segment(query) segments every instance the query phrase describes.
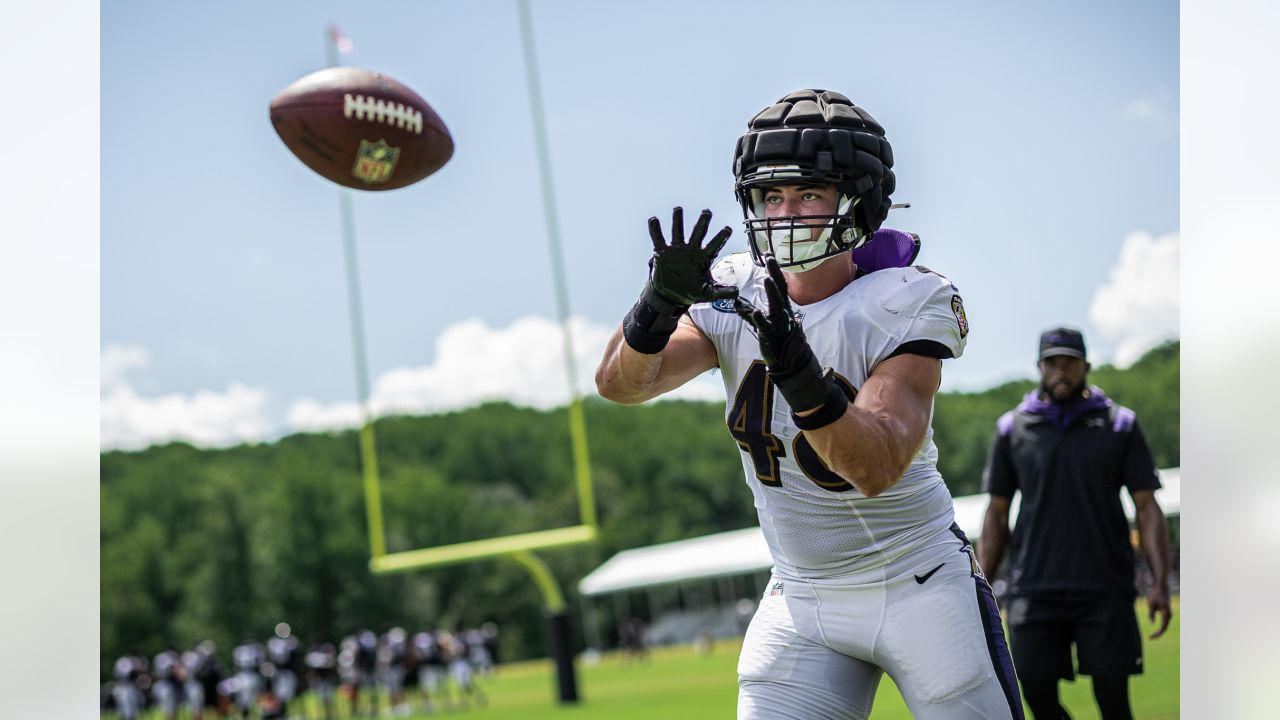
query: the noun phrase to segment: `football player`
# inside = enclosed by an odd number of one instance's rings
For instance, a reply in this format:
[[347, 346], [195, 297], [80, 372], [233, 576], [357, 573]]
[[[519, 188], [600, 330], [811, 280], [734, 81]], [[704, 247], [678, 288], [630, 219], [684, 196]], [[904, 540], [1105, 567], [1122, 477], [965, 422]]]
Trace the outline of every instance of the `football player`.
[[413, 652], [417, 662], [418, 684], [424, 700], [425, 712], [429, 715], [433, 710], [433, 698], [441, 702], [447, 711], [452, 707], [446, 680], [447, 667], [443, 652], [438, 641], [436, 632], [432, 630], [424, 630], [414, 635], [412, 641]]
[[727, 393], [726, 424], [737, 446], [775, 567], [744, 641], [739, 662], [738, 718], [867, 718], [882, 674], [890, 674], [915, 718], [1022, 718], [1022, 707], [993, 596], [954, 517], [952, 499], [937, 469], [931, 426], [932, 403], [941, 379], [942, 360], [961, 356], [969, 329], [959, 291], [946, 277], [922, 267], [859, 268], [852, 250], [869, 242], [887, 215], [894, 186], [891, 149], [881, 124], [838, 92], [802, 89], [755, 115], [737, 144], [733, 165], [736, 195], [744, 213], [748, 250], [712, 263], [732, 232], [727, 226], [704, 244], [712, 214], [704, 210], [686, 237], [681, 208], [674, 209], [668, 242], [656, 217], [648, 221], [654, 251], [644, 292], [609, 342], [595, 378], [601, 396], [626, 405], [650, 400], [718, 366]]
[[113, 671], [114, 683], [112, 690], [115, 708], [123, 720], [133, 720], [139, 716], [145, 704], [145, 699], [141, 687], [147, 683], [147, 662], [140, 653], [131, 650], [116, 661]]
[[354, 717], [358, 716], [358, 707], [359, 689], [362, 683], [360, 666], [357, 659], [358, 649], [357, 634], [352, 634], [344, 637], [340, 642], [337, 657], [338, 674], [342, 687], [341, 692], [349, 701], [348, 715]]
[[181, 668], [180, 669], [181, 655], [171, 647], [154, 656], [152, 663], [152, 679], [151, 692], [155, 706], [159, 707], [165, 720], [175, 720], [182, 697]]
[[212, 641], [206, 640], [181, 655], [184, 680], [184, 695], [193, 720], [202, 720], [205, 708], [216, 707], [217, 697], [216, 685], [222, 680], [222, 667], [215, 653], [215, 646]]
[[267, 659], [272, 671], [270, 680], [271, 692], [279, 702], [284, 716], [288, 716], [290, 704], [298, 696], [299, 684], [300, 657], [297, 638], [292, 635], [290, 627], [282, 623], [278, 628], [276, 635], [268, 639], [266, 646]]
[[369, 706], [369, 716], [374, 717], [378, 716], [379, 695], [380, 689], [377, 668], [378, 635], [369, 629], [362, 629], [356, 635], [356, 649], [355, 660], [358, 670], [358, 688], [352, 696], [352, 703], [353, 715], [357, 704], [357, 700], [360, 695], [365, 697]]
[[376, 655], [378, 672], [382, 685], [387, 692], [390, 710], [394, 714], [408, 714], [409, 708], [404, 699], [404, 688], [407, 635], [402, 627], [393, 627], [380, 637]]
[[305, 657], [307, 684], [320, 698], [324, 720], [331, 720], [334, 716], [333, 698], [338, 679], [338, 666], [337, 653], [332, 643], [322, 642], [314, 642], [309, 648]]
[[247, 718], [255, 711], [259, 696], [265, 688], [264, 679], [260, 671], [265, 659], [264, 648], [260, 643], [250, 638], [234, 648], [232, 653], [235, 670], [234, 678], [234, 702], [241, 716]]
[[448, 663], [449, 676], [458, 688], [458, 706], [465, 710], [469, 707], [471, 701], [475, 701], [478, 706], [487, 705], [487, 697], [475, 680], [467, 634], [463, 628], [457, 627], [452, 634], [440, 633], [439, 642]]

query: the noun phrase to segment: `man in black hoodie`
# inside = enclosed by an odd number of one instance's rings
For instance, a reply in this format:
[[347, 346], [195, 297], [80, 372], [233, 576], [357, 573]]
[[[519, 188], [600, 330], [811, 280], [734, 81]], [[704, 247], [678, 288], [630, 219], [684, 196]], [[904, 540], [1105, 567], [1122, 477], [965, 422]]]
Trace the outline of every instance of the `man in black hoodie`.
[[[991, 495], [978, 548], [980, 565], [994, 580], [1007, 544], [1010, 554], [1007, 610], [1014, 664], [1031, 712], [1038, 720], [1070, 718], [1058, 700], [1058, 681], [1075, 679], [1070, 646], [1076, 644], [1080, 674], [1092, 676], [1094, 692], [1103, 720], [1132, 718], [1128, 694], [1128, 676], [1142, 673], [1142, 643], [1133, 605], [1136, 596], [1133, 549], [1127, 520], [1120, 499], [1121, 486], [1127, 488], [1135, 505], [1140, 545], [1154, 574], [1147, 601], [1151, 621], [1160, 615], [1153, 639], [1163, 634], [1171, 618], [1168, 579], [1169, 556], [1166, 520], [1153, 495], [1160, 484], [1151, 453], [1133, 411], [1109, 400], [1099, 388], [1086, 384], [1088, 365], [1082, 334], [1069, 328], [1056, 328], [1041, 334], [1039, 355], [1040, 387], [1028, 393], [1019, 406], [1000, 418], [984, 472], [983, 489]], [[1015, 528], [1010, 538], [1009, 513], [1015, 491], [1023, 494]]]

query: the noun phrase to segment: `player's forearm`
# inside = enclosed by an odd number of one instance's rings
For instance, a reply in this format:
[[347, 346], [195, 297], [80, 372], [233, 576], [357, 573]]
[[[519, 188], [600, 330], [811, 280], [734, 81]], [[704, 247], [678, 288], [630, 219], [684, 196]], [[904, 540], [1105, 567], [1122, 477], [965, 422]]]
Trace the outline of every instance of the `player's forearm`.
[[1162, 511], [1153, 501], [1138, 513], [1139, 542], [1153, 576], [1153, 582], [1157, 587], [1168, 588], [1169, 551], [1166, 521]]
[[997, 511], [989, 506], [985, 516], [977, 550], [980, 565], [985, 575], [990, 579], [994, 580], [999, 571], [1007, 545], [1010, 533], [1008, 525], [1008, 516]]
[[622, 404], [635, 404], [651, 399], [658, 394], [655, 390], [662, 363], [661, 353], [645, 354], [636, 351], [624, 342], [622, 328], [618, 327], [609, 341], [595, 377], [598, 392], [605, 399]]
[[898, 481], [909, 466], [911, 459], [918, 447], [908, 447], [905, 425], [889, 417], [875, 415], [850, 403], [842, 417], [822, 428], [804, 431], [805, 436], [827, 467], [855, 486], [864, 496], [873, 497], [886, 491]]

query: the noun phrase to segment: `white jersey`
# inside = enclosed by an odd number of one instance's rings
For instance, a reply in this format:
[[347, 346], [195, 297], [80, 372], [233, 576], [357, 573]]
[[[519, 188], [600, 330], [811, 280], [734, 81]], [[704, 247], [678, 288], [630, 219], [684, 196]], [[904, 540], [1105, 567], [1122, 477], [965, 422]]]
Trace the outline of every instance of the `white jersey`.
[[[826, 467], [792, 421], [790, 407], [768, 378], [752, 328], [733, 311], [732, 300], [693, 305], [689, 317], [715, 346], [727, 398], [726, 423], [742, 451], [742, 462], [777, 573], [787, 577], [810, 579], [840, 578], [843, 583], [882, 580], [890, 564], [905, 560], [949, 529], [953, 522], [953, 501], [937, 469], [931, 422], [923, 443], [899, 482], [880, 495], [870, 499]], [[850, 394], [861, 388], [874, 368], [906, 343], [925, 341], [944, 346], [954, 358], [963, 354], [968, 328], [959, 292], [948, 279], [922, 267], [884, 269], [862, 276], [828, 298], [809, 305], [793, 305], [820, 365], [833, 369]], [[738, 287], [740, 296], [762, 309], [768, 306], [762, 282], [768, 276], [745, 252], [724, 257], [711, 271], [717, 282]]]

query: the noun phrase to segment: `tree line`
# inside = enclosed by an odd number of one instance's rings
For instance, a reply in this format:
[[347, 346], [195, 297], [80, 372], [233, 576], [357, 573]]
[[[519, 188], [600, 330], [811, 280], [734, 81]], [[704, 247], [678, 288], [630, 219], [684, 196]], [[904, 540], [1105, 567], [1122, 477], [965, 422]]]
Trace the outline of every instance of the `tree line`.
[[[389, 576], [370, 574], [357, 432], [293, 434], [273, 442], [207, 450], [175, 442], [138, 451], [109, 451], [101, 455], [101, 672], [105, 680], [114, 659], [129, 650], [152, 655], [169, 646], [182, 649], [211, 638], [223, 656], [244, 638], [267, 638], [278, 621], [288, 621], [304, 644], [314, 639], [336, 641], [357, 628], [477, 626], [487, 620], [499, 624], [503, 659], [544, 655], [541, 597], [524, 570], [510, 561], [491, 560]], [[375, 424], [388, 548], [390, 552], [578, 524], [566, 409], [539, 410], [492, 403], [442, 415], [381, 417]], [[723, 403], [670, 401], [623, 408], [594, 398], [585, 406], [601, 535], [596, 545], [541, 552], [577, 615], [576, 582], [619, 550], [751, 526], [757, 522], [750, 493], [744, 485], [738, 449], [725, 427]], [[942, 393], [936, 399], [933, 423], [941, 471], [955, 496], [976, 493], [996, 417], [1014, 406], [1035, 383], [1019, 380], [977, 393]], [[1179, 463], [1179, 345], [1175, 342], [1153, 349], [1130, 368], [1097, 367], [1089, 377], [1114, 399], [1135, 409], [1161, 468]]]

